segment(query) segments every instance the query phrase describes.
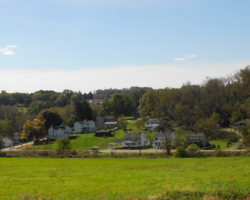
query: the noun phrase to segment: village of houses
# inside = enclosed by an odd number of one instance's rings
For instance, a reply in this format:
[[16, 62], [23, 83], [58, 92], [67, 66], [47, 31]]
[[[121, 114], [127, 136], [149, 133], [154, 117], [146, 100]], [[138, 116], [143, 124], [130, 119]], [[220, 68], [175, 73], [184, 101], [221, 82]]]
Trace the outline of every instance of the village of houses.
[[[54, 141], [60, 138], [66, 138], [70, 139], [74, 138], [74, 134], [83, 134], [94, 133], [94, 137], [102, 137], [104, 138], [109, 137], [113, 137], [112, 130], [116, 130], [120, 128], [119, 123], [115, 116], [98, 116], [96, 123], [92, 120], [77, 121], [74, 123], [74, 127], [64, 126], [63, 125], [57, 126], [51, 126], [48, 130], [48, 134], [45, 140], [48, 141]], [[166, 149], [164, 144], [165, 138], [173, 143], [176, 136], [174, 132], [167, 131], [157, 131], [158, 126], [159, 126], [161, 121], [155, 118], [145, 122], [145, 131], [154, 131], [155, 133], [152, 140], [148, 140], [147, 135], [142, 132], [132, 131], [128, 131], [124, 139], [110, 143], [108, 144], [110, 148], [116, 147], [116, 149], [127, 149], [125, 150], [139, 149], [145, 147], [151, 147], [151, 149]], [[205, 149], [210, 149], [211, 144], [204, 133], [189, 133], [185, 135], [186, 140], [190, 143], [197, 144], [200, 148]], [[8, 147], [14, 147], [20, 144], [20, 139], [21, 135], [19, 133], [15, 133], [13, 137], [6, 136], [2, 138], [2, 146], [7, 148]], [[33, 141], [33, 145], [38, 144], [39, 140]], [[92, 147], [95, 148], [100, 148], [98, 147]]]

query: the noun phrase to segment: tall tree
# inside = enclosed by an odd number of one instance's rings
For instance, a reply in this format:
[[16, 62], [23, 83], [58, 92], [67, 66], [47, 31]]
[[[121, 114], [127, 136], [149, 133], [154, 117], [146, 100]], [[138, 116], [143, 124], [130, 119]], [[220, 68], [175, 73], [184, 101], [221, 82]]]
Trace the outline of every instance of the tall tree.
[[91, 110], [89, 103], [85, 100], [81, 100], [83, 101], [77, 101], [75, 104], [74, 112], [76, 117], [75, 121], [81, 121], [86, 119], [88, 120], [92, 120], [93, 118], [93, 113], [92, 108]]

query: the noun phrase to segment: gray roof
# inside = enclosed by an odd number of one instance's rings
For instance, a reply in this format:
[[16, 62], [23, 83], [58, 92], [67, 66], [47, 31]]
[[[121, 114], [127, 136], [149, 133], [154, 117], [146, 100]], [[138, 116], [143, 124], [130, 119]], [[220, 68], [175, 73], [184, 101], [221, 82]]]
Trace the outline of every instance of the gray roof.
[[250, 120], [250, 119], [244, 119], [244, 120], [236, 122], [235, 121], [235, 125], [242, 125], [240, 124], [246, 125]]
[[187, 137], [201, 137], [205, 134], [203, 133], [196, 133], [198, 134], [193, 133], [190, 133], [185, 135]]
[[77, 121], [78, 123], [83, 124], [90, 124], [94, 121], [93, 120], [89, 120], [87, 121]]
[[60, 129], [58, 128], [65, 129], [65, 126], [53, 126], [54, 129]]
[[171, 132], [158, 132], [153, 136], [156, 137], [162, 137], [167, 138], [165, 137], [169, 138], [167, 137], [173, 137], [173, 134], [175, 133]]
[[135, 135], [139, 133], [133, 133], [135, 132], [131, 131], [130, 132], [129, 131], [125, 137], [126, 138], [134, 138], [134, 134]]

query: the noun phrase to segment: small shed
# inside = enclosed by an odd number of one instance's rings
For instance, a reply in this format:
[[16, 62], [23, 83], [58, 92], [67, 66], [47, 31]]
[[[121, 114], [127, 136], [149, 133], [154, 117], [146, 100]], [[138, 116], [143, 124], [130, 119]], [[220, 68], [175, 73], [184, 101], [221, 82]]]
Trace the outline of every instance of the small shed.
[[111, 131], [95, 131], [95, 137], [103, 137], [104, 135], [108, 137], [112, 137], [113, 135], [112, 136]]
[[100, 148], [98, 147], [92, 147], [92, 151], [94, 152], [98, 152], [99, 153], [100, 152]]

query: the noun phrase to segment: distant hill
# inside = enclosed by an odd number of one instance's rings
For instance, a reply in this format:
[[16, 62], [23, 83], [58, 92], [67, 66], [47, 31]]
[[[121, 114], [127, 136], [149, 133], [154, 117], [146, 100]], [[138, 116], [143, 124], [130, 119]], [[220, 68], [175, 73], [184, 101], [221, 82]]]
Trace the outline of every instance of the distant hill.
[[108, 89], [104, 89], [104, 90], [99, 89], [95, 91], [94, 92], [94, 98], [97, 99], [104, 99], [106, 98], [111, 99], [113, 94], [115, 93], [119, 93], [132, 94], [137, 92], [144, 93], [148, 91], [152, 91], [154, 89], [150, 87], [141, 87], [133, 86], [129, 88], [117, 89], [112, 88]]

